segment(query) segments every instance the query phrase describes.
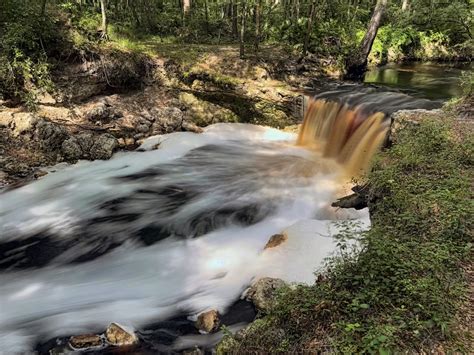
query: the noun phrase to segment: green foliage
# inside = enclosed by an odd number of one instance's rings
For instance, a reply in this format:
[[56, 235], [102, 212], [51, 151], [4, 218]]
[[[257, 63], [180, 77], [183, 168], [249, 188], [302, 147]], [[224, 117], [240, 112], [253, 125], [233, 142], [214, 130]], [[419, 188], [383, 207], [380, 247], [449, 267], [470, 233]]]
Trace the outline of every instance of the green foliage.
[[397, 134], [397, 144], [380, 155], [372, 171], [367, 178], [371, 187], [372, 228], [359, 239], [360, 253], [355, 253], [350, 248], [351, 228], [343, 228], [338, 240], [344, 247], [340, 255], [328, 260], [327, 270], [318, 277], [319, 282], [313, 286], [303, 285], [283, 292], [271, 314], [265, 320], [273, 326], [258, 334], [250, 334], [242, 351], [253, 349], [256, 344], [265, 344], [265, 349], [276, 349], [281, 343], [266, 344], [264, 339], [269, 330], [276, 327], [284, 329], [290, 344], [287, 348], [299, 352], [315, 339], [327, 339], [318, 350], [324, 350], [326, 346], [339, 353], [390, 353], [394, 351], [418, 351], [429, 348], [434, 343], [448, 339], [453, 341], [453, 351], [469, 351], [457, 347], [453, 333], [453, 320], [466, 292], [466, 283], [459, 265], [468, 259], [472, 248], [472, 221], [473, 207], [470, 197], [474, 143], [473, 136], [469, 135], [460, 141], [449, 120], [442, 121], [426, 118], [417, 125], [408, 124]]
[[474, 95], [474, 72], [470, 71], [463, 71], [461, 77], [461, 88], [462, 86], [464, 96], [470, 96]]
[[44, 16], [39, 16], [39, 7], [33, 6], [27, 1], [4, 0], [0, 6], [0, 22], [4, 24], [0, 34], [0, 62], [3, 66], [0, 70], [0, 94], [6, 98], [18, 97], [27, 103], [28, 107], [33, 107], [38, 93], [53, 89], [53, 84], [50, 77], [50, 66], [47, 60], [48, 55], [56, 50], [61, 39], [56, 27], [56, 19]]

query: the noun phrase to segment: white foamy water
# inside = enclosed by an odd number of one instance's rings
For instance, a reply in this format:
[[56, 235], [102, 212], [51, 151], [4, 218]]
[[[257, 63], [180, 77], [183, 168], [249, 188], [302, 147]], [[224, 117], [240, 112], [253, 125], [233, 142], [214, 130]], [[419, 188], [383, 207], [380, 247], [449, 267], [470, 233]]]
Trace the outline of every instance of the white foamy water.
[[[351, 219], [360, 221], [360, 229], [369, 226], [368, 211], [336, 210], [329, 206], [340, 193], [340, 172], [337, 165], [293, 144], [297, 136], [273, 129], [243, 124], [216, 124], [206, 128], [203, 134], [180, 132], [151, 138], [144, 143], [142, 149], [150, 149], [158, 144], [160, 149], [116, 154], [110, 161], [82, 162], [59, 170], [34, 183], [0, 195], [0, 243], [17, 243], [4, 253], [5, 269], [0, 272], [0, 344], [5, 352], [28, 351], [38, 341], [56, 336], [103, 330], [112, 321], [136, 328], [180, 313], [195, 314], [212, 307], [222, 312], [239, 297], [252, 280], [265, 276], [278, 277], [291, 282], [313, 283], [315, 270], [321, 267], [324, 259], [337, 249], [333, 237], [338, 231], [337, 221]], [[51, 259], [33, 267], [27, 263], [34, 258], [27, 250], [45, 236], [63, 251], [51, 254]], [[283, 231], [287, 232], [288, 240], [276, 248], [262, 250], [270, 236]], [[143, 226], [151, 226], [151, 234], [163, 229], [170, 236], [143, 244]], [[71, 262], [97, 251], [104, 251], [89, 261], [78, 263]]]

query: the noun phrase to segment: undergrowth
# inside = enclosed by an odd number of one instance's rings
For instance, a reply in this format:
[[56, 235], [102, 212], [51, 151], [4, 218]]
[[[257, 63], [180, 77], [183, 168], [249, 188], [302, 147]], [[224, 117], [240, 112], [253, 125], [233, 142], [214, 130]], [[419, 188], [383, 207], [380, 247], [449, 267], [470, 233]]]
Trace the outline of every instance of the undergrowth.
[[442, 344], [449, 351], [469, 352], [456, 324], [456, 317], [466, 293], [466, 282], [461, 266], [471, 256], [473, 204], [470, 200], [474, 143], [472, 134], [467, 134], [461, 139], [454, 129], [454, 122], [427, 119], [416, 125], [408, 125], [398, 132], [396, 145], [380, 154], [373, 169], [366, 177], [371, 187], [372, 228], [359, 239], [361, 248], [360, 253], [345, 253], [329, 259], [326, 271], [319, 275], [316, 285], [284, 289], [270, 314], [258, 321], [259, 326], [246, 332], [244, 336], [230, 339], [228, 335], [220, 347], [221, 352], [272, 351], [325, 351], [349, 353], [390, 353], [394, 351], [424, 351]]

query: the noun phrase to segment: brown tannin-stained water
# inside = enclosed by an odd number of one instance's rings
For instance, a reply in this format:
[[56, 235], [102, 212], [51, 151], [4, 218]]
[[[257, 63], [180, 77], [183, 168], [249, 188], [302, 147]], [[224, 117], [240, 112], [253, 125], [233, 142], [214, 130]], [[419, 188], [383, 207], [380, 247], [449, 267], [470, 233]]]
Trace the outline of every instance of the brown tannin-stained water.
[[386, 137], [390, 123], [383, 112], [368, 113], [360, 108], [350, 108], [345, 104], [327, 101], [321, 99], [317, 100], [309, 99], [303, 123], [298, 135], [297, 144], [320, 152], [323, 157], [334, 159], [340, 164], [349, 176], [358, 175], [367, 170], [374, 154], [378, 151]]

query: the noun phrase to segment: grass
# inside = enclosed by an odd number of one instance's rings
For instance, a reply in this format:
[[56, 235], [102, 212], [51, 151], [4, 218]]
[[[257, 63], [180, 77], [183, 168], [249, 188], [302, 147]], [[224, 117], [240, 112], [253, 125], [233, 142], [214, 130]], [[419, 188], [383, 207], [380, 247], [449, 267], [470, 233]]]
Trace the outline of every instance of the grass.
[[[380, 154], [373, 169], [366, 178], [371, 185], [370, 200], [373, 226], [361, 239], [362, 250], [358, 255], [347, 252], [329, 260], [327, 270], [318, 276], [319, 282], [311, 286], [300, 286], [283, 290], [271, 313], [260, 320], [256, 330], [251, 330], [237, 340], [227, 338], [220, 347], [221, 352], [228, 350], [239, 352], [254, 351], [327, 351], [348, 353], [375, 352], [381, 353], [425, 351], [442, 348], [447, 351], [469, 353], [469, 345], [457, 322], [457, 315], [463, 306], [467, 290], [467, 283], [462, 267], [472, 256], [472, 225], [473, 205], [471, 201], [472, 165], [474, 141], [471, 133], [458, 134], [454, 121], [447, 119], [424, 119], [417, 125], [407, 125], [398, 133], [396, 145]], [[282, 330], [276, 336], [275, 329]]]

